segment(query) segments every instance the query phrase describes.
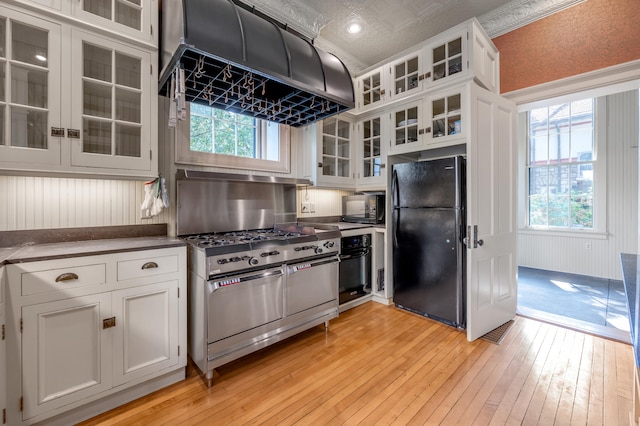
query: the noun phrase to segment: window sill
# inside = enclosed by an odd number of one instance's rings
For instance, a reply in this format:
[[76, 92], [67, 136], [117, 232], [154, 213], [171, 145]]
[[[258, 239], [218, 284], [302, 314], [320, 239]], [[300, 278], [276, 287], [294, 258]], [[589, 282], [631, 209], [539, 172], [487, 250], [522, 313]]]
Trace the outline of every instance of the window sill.
[[520, 228], [518, 232], [520, 234], [530, 235], [549, 236], [565, 237], [576, 238], [580, 238], [599, 239], [604, 240], [608, 238], [608, 233], [594, 231], [562, 230], [548, 230], [544, 229], [524, 228]]

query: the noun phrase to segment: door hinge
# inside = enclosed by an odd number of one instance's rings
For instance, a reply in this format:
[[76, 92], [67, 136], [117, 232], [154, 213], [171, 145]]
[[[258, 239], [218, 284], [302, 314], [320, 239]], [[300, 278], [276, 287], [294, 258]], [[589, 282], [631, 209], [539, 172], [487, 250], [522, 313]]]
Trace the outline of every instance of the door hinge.
[[5, 324], [2, 324], [2, 339], [4, 342], [5, 338]]
[[180, 298], [180, 288], [178, 288], [177, 291], [177, 297]]
[[3, 408], [2, 423], [5, 424], [7, 423], [7, 417], [6, 410], [7, 409]]
[[180, 347], [179, 345], [177, 349], [178, 349], [177, 352], [179, 358], [180, 355]]
[[150, 25], [150, 35], [154, 36], [153, 35], [153, 25]]
[[24, 405], [23, 397], [21, 395], [19, 403], [19, 411], [21, 412], [23, 411]]
[[150, 155], [150, 159], [152, 162], [153, 159], [153, 155], [152, 157], [153, 151], [151, 150], [149, 151]]
[[23, 320], [21, 317], [20, 322], [20, 333], [24, 332], [23, 331]]

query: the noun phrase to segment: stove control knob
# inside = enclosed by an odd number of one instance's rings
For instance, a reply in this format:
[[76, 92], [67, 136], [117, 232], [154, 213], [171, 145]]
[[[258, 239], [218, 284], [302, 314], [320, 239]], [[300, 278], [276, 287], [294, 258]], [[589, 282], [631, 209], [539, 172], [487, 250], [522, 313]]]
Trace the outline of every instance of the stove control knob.
[[315, 253], [319, 254], [323, 253], [323, 249], [320, 247], [315, 247]]
[[333, 248], [335, 244], [333, 241], [329, 241], [324, 243], [324, 247], [329, 248]]
[[228, 259], [220, 259], [216, 262], [219, 264], [224, 264], [228, 263]]
[[257, 258], [253, 257], [251, 258], [250, 258], [248, 262], [250, 266], [255, 266], [259, 264], [259, 260]]
[[232, 262], [238, 262], [242, 260], [240, 257], [234, 257], [229, 260]]

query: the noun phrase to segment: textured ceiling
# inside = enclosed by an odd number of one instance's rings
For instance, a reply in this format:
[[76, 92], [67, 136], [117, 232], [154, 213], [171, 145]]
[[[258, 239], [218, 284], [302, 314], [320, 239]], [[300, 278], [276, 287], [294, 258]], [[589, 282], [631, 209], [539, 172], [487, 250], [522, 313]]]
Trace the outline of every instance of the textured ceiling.
[[[347, 66], [352, 74], [357, 75], [367, 68], [472, 17], [477, 17], [489, 35], [493, 37], [585, 0], [241, 0], [308, 37], [319, 47], [338, 56]], [[363, 30], [354, 36], [345, 30], [351, 21], [359, 21]]]

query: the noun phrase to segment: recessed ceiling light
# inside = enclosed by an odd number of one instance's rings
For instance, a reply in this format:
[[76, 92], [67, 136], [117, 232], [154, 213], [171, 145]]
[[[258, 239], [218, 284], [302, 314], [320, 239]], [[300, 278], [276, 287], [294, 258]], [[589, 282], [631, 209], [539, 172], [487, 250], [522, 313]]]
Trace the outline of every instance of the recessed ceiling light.
[[348, 25], [347, 30], [350, 34], [356, 34], [360, 32], [362, 28], [360, 24], [356, 22], [353, 22]]
[[41, 54], [36, 54], [35, 57], [37, 59], [40, 61], [44, 62], [48, 60], [47, 59], [46, 56], [45, 56]]

